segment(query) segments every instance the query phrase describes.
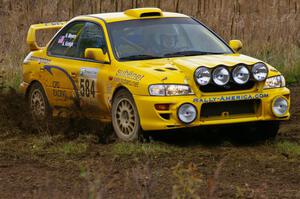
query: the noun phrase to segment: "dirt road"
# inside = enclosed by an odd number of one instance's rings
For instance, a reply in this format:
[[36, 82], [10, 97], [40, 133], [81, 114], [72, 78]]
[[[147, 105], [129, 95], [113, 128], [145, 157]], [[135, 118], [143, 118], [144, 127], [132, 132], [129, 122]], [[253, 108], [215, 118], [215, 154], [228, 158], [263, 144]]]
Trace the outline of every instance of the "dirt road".
[[[42, 128], [35, 132], [27, 132], [32, 126], [24, 123], [25, 119], [15, 119], [19, 116], [6, 111], [12, 109], [19, 110], [20, 105], [12, 104], [1, 104], [2, 110], [0, 140], [0, 198], [169, 198], [177, 196], [184, 198], [243, 198], [300, 198], [300, 87], [292, 87], [293, 99], [291, 121], [284, 123], [276, 140], [263, 143], [250, 143], [244, 144], [235, 142], [230, 133], [220, 131], [218, 136], [212, 136], [196, 135], [190, 132], [182, 132], [172, 133], [155, 139], [149, 143], [141, 144], [131, 144], [112, 142], [101, 143], [96, 133], [85, 132], [83, 126], [79, 133], [62, 133], [61, 129], [55, 131]], [[65, 127], [63, 132], [71, 131], [69, 127]], [[79, 126], [70, 128], [79, 130]], [[8, 109], [2, 108], [9, 105]]]

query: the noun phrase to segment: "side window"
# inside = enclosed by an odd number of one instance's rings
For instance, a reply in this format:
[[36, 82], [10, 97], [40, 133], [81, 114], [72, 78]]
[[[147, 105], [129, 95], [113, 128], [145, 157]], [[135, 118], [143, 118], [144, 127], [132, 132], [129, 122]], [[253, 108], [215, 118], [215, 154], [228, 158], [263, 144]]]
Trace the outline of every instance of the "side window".
[[85, 49], [88, 48], [99, 48], [103, 49], [104, 53], [108, 50], [107, 49], [104, 34], [102, 28], [98, 25], [94, 23], [88, 22], [86, 22], [86, 23], [81, 34], [80, 35], [78, 41], [78, 57], [83, 58], [84, 58]]
[[60, 33], [51, 44], [48, 51], [50, 55], [57, 55], [73, 57], [78, 57], [78, 45], [79, 37], [85, 25], [85, 22], [74, 22], [74, 23], [67, 27], [61, 32]]

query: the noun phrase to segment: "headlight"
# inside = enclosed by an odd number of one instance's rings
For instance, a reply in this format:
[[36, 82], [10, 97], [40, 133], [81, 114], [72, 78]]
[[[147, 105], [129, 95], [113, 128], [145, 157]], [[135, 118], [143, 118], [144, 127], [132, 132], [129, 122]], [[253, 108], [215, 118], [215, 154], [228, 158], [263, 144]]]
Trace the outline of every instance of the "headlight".
[[228, 70], [224, 67], [219, 67], [215, 69], [214, 68], [213, 75], [213, 79], [214, 83], [218, 84], [216, 85], [222, 86], [228, 83], [230, 79], [230, 74]]
[[187, 103], [184, 104], [182, 104], [179, 108], [177, 113], [178, 115], [179, 120], [184, 123], [187, 124], [189, 124], [196, 120], [197, 115], [197, 111], [194, 105]]
[[285, 116], [288, 111], [288, 100], [284, 97], [278, 97], [276, 98], [275, 98], [272, 104], [272, 110], [274, 115], [278, 117], [282, 117]]
[[155, 85], [150, 85], [149, 90], [150, 95], [155, 96], [172, 96], [189, 95], [194, 94], [190, 87], [187, 85], [166, 84], [157, 84]]
[[268, 78], [265, 83], [264, 88], [265, 89], [276, 88], [285, 87], [286, 85], [285, 79], [281, 74], [280, 76], [276, 76]]
[[209, 83], [211, 79], [211, 75], [210, 70], [205, 67], [198, 67], [200, 68], [196, 69], [195, 74], [195, 78], [198, 84], [202, 86], [209, 84]]
[[250, 77], [250, 73], [247, 67], [243, 65], [238, 65], [238, 66], [234, 68], [232, 73], [233, 79], [237, 84], [243, 84], [247, 83]]
[[266, 65], [263, 63], [256, 63], [253, 67], [252, 69], [252, 73], [255, 80], [256, 79], [258, 81], [264, 81], [267, 77], [268, 73], [268, 69]]
[[165, 96], [166, 92], [165, 91], [165, 85], [152, 85], [149, 87], [149, 91], [150, 95], [157, 96]]

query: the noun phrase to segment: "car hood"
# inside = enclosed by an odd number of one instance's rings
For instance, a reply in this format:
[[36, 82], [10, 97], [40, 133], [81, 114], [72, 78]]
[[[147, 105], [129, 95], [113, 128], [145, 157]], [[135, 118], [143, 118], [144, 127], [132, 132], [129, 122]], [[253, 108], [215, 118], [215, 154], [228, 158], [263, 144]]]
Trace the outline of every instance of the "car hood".
[[243, 63], [243, 64], [252, 65], [260, 61], [256, 59], [248, 56], [237, 54], [230, 54], [228, 55], [214, 55], [196, 56], [173, 58], [174, 63], [181, 66], [187, 67], [190, 69], [194, 69], [200, 66], [205, 66], [209, 68], [212, 68], [219, 65], [224, 65], [230, 67]]
[[[192, 80], [194, 72], [199, 66], [205, 66], [209, 68], [215, 67], [219, 65], [224, 65], [230, 67], [240, 64], [252, 65], [260, 61], [260, 60], [247, 56], [239, 54], [229, 54], [225, 55], [206, 55], [196, 56], [180, 57], [161, 59], [155, 59], [139, 61], [134, 61], [126, 62], [127, 68], [133, 67], [135, 71], [140, 71], [146, 77], [150, 75], [157, 78], [157, 80], [164, 80], [164, 83], [186, 83], [186, 80]], [[268, 65], [268, 67], [272, 67]]]

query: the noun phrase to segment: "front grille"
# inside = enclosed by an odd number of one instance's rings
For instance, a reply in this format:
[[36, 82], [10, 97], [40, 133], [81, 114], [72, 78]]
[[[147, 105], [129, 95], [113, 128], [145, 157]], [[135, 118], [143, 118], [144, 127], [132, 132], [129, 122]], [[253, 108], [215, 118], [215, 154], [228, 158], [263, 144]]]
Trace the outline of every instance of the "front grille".
[[201, 107], [201, 113], [200, 118], [205, 119], [205, 118], [216, 117], [222, 117], [226, 116], [227, 117], [239, 115], [243, 115], [256, 114], [261, 102], [261, 100], [244, 100], [242, 101], [232, 101], [228, 102], [208, 103], [204, 103]]
[[251, 80], [246, 83], [247, 84], [240, 85], [232, 81], [230, 81], [227, 85], [221, 86], [214, 84], [213, 82], [207, 85], [203, 86], [199, 86], [200, 91], [209, 93], [210, 92], [220, 92], [235, 91], [244, 90], [248, 90], [253, 88], [255, 84], [255, 81], [253, 80]]

